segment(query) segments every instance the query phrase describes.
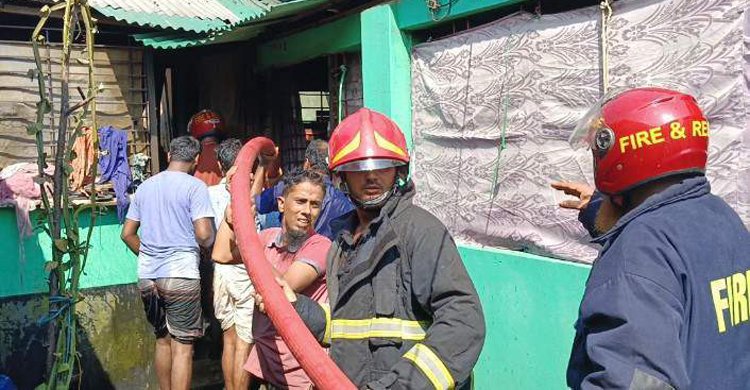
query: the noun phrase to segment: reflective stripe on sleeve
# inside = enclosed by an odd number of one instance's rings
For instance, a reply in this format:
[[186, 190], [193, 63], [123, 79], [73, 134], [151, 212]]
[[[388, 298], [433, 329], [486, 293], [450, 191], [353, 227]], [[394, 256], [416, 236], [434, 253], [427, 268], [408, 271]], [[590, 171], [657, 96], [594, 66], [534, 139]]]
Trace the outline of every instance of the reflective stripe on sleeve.
[[426, 334], [425, 330], [428, 324], [425, 322], [405, 320], [396, 318], [374, 318], [358, 320], [334, 319], [331, 325], [331, 339], [357, 339], [380, 338], [390, 338], [416, 341], [420, 341], [425, 338]]
[[455, 382], [447, 368], [437, 355], [430, 348], [423, 344], [416, 344], [402, 356], [412, 362], [422, 371], [432, 384], [436, 390], [451, 390], [455, 388]]
[[325, 314], [325, 321], [326, 321], [324, 334], [322, 342], [325, 345], [330, 345], [331, 341], [331, 329], [332, 325], [331, 318], [331, 313], [329, 304], [320, 304]]

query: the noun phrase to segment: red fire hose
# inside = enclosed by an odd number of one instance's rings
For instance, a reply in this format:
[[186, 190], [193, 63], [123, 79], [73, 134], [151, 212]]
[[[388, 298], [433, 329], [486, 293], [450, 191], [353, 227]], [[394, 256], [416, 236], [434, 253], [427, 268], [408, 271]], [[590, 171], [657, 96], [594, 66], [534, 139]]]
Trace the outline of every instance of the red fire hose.
[[264, 250], [256, 231], [253, 221], [250, 176], [254, 162], [260, 152], [271, 155], [275, 153], [274, 144], [270, 139], [263, 137], [256, 137], [244, 145], [236, 160], [237, 172], [232, 180], [231, 191], [231, 206], [235, 221], [234, 226], [238, 245], [242, 258], [256, 291], [263, 297], [267, 314], [279, 333], [316, 387], [322, 390], [346, 390], [357, 389], [329, 357], [313, 336], [286, 298], [282, 290], [276, 281], [271, 270], [271, 265], [265, 259]]

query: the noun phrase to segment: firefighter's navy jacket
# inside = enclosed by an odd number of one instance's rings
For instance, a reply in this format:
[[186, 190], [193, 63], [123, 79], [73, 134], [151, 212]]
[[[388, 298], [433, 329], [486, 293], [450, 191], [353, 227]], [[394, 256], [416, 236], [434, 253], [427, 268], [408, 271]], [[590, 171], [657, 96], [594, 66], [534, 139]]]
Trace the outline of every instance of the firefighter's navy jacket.
[[357, 224], [355, 212], [341, 218], [342, 230], [329, 252], [327, 280], [331, 308], [324, 308], [300, 295], [294, 306], [321, 343], [330, 344], [330, 356], [357, 386], [375, 389], [438, 389], [469, 388], [470, 375], [482, 348], [485, 332], [484, 318], [478, 296], [460, 258], [453, 240], [443, 224], [428, 212], [412, 204], [415, 187], [410, 183], [393, 195], [357, 242], [353, 242], [352, 233]]
[[711, 194], [709, 184], [703, 176], [686, 179], [649, 198], [642, 204], [625, 215], [610, 231], [596, 239], [603, 247], [591, 270], [576, 326], [577, 332], [567, 372], [568, 385], [575, 389], [750, 389], [750, 235], [737, 214], [721, 199]]

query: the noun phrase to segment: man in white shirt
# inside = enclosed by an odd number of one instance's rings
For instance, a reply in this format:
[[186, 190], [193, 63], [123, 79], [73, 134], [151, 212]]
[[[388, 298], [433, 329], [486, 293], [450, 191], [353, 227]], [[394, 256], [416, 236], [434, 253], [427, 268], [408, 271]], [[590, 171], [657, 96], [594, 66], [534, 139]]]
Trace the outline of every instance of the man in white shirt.
[[[253, 345], [252, 328], [254, 301], [252, 295], [254, 290], [245, 268], [244, 264], [225, 264], [215, 263], [214, 267], [213, 288], [213, 296], [215, 316], [221, 325], [223, 333], [222, 369], [224, 378], [226, 390], [242, 389], [247, 390], [250, 380], [249, 373], [242, 368]], [[225, 211], [230, 202], [230, 194], [228, 190], [226, 173], [233, 165], [242, 145], [241, 141], [235, 138], [231, 138], [221, 142], [217, 148], [217, 160], [225, 176], [219, 184], [208, 188], [212, 206], [215, 214], [214, 221], [217, 230], [224, 218]]]

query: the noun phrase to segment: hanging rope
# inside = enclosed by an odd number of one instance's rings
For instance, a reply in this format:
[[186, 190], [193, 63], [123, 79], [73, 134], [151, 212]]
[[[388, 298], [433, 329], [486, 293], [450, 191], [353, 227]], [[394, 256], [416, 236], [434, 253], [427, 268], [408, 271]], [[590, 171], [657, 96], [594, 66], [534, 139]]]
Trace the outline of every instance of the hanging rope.
[[[485, 228], [485, 234], [488, 233], [491, 216], [494, 206], [495, 198], [498, 192], [500, 162], [503, 152], [507, 148], [506, 137], [506, 133], [508, 126], [508, 117], [510, 106], [510, 82], [511, 72], [507, 71], [510, 67], [509, 55], [510, 47], [515, 35], [511, 34], [508, 38], [504, 46], [503, 53], [503, 63], [506, 70], [507, 78], [503, 88], [503, 95], [502, 108], [503, 112], [502, 120], [501, 135], [497, 149], [497, 155], [494, 168], [492, 183], [489, 196], [490, 204], [487, 216]], [[529, 23], [539, 19], [540, 14], [537, 14], [527, 22]]]
[[[489, 225], [496, 195], [498, 191], [499, 170], [502, 153], [507, 148], [506, 137], [506, 133], [508, 121], [508, 116], [510, 96], [509, 86], [510, 82], [511, 72], [507, 72], [507, 78], [505, 84], [503, 85], [502, 118], [501, 137], [498, 143], [492, 182], [489, 197], [490, 203], [487, 215], [485, 230], [486, 235], [489, 229]], [[508, 37], [503, 52], [503, 63], [506, 70], [509, 68], [509, 63], [508, 54], [513, 35]]]
[[611, 4], [611, 0], [602, 0], [600, 4], [601, 16], [601, 60], [602, 82], [602, 90], [605, 95], [609, 88], [609, 67], [608, 44], [609, 26], [613, 11]]
[[344, 94], [344, 85], [346, 77], [347, 71], [347, 67], [344, 63], [340, 67], [340, 73], [341, 71], [339, 83], [338, 98], [338, 108], [337, 123], [340, 123], [343, 117], [343, 106], [345, 101]]

